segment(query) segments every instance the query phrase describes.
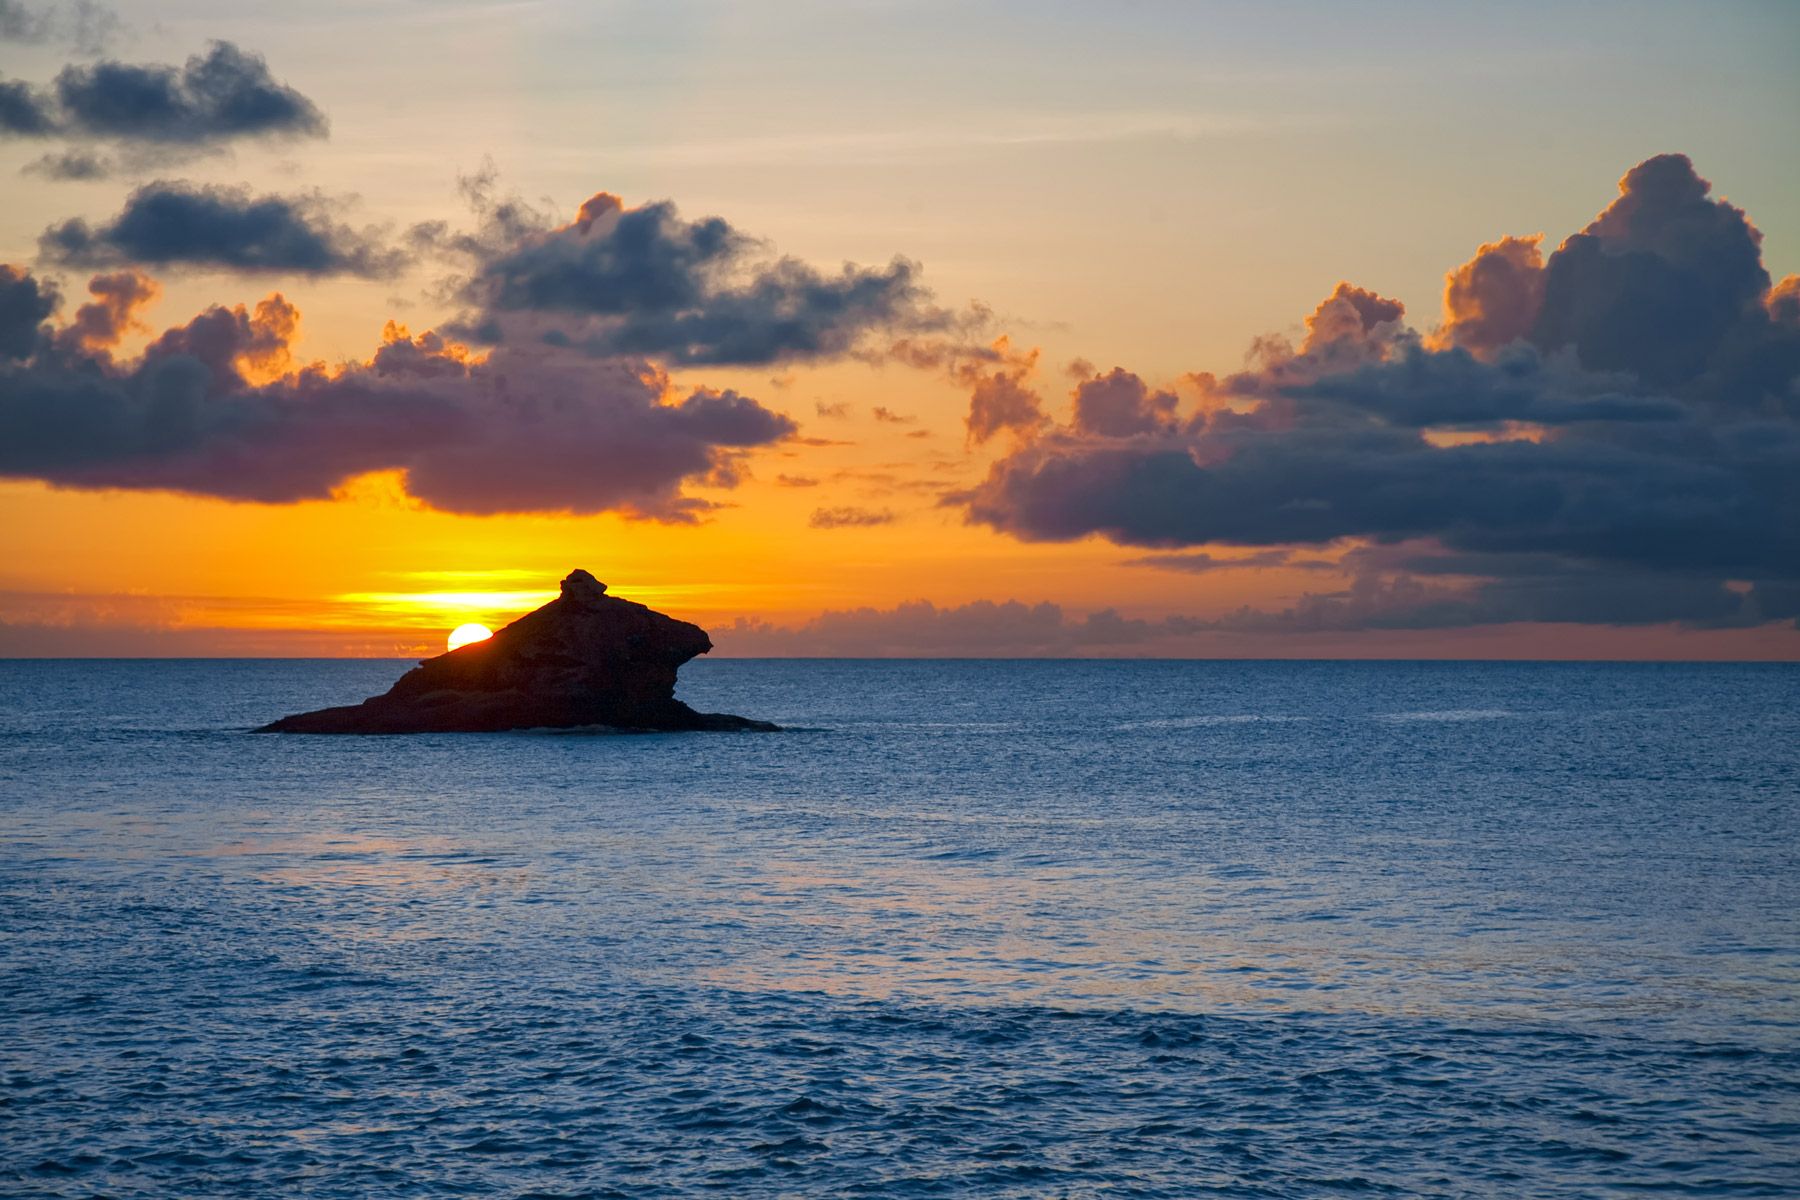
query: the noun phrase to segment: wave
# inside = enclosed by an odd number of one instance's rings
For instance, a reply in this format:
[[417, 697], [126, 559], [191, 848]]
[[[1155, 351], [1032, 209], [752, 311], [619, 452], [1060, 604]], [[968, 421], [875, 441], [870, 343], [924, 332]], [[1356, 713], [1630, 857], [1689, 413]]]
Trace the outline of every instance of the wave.
[[1447, 722], [1503, 719], [1520, 715], [1510, 710], [1500, 709], [1443, 709], [1380, 714], [1378, 719], [1396, 722]]
[[1179, 729], [1242, 724], [1304, 721], [1309, 718], [1291, 715], [1245, 714], [1208, 714], [1178, 717], [1136, 720], [1117, 724], [1111, 727], [1114, 732], [1156, 729]]

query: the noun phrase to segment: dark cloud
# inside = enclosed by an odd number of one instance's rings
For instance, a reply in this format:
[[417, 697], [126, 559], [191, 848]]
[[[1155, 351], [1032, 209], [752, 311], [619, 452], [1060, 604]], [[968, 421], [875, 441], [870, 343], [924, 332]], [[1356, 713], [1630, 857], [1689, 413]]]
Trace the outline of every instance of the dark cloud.
[[916, 421], [915, 417], [897, 412], [884, 406], [875, 406], [872, 410], [872, 416], [878, 422], [896, 424], [908, 424]]
[[808, 526], [818, 529], [831, 529], [853, 527], [868, 527], [890, 524], [896, 520], [896, 514], [888, 510], [874, 510], [850, 506], [815, 509], [809, 519]]
[[204, 54], [190, 57], [181, 68], [162, 64], [131, 64], [110, 60], [66, 66], [46, 89], [0, 81], [0, 134], [30, 137], [55, 136], [181, 146], [217, 144], [244, 138], [325, 136], [328, 124], [319, 109], [306, 96], [274, 79], [264, 58], [224, 41], [211, 43]]
[[[1459, 347], [1437, 353], [1425, 349], [1415, 340], [1396, 346], [1384, 360], [1284, 385], [1282, 394], [1296, 399], [1327, 402], [1394, 426], [1455, 429], [1480, 428], [1511, 421], [1556, 426], [1600, 422], [1674, 421], [1689, 416], [1690, 408], [1672, 397], [1635, 390], [1629, 381], [1556, 368], [1530, 346], [1512, 345], [1485, 362]], [[1308, 415], [1321, 420], [1328, 415], [1320, 407]]]
[[1743, 627], [1794, 615], [1782, 610], [1778, 582], [1736, 588], [1716, 579], [1608, 569], [1546, 556], [1528, 556], [1524, 563], [1511, 556], [1490, 556], [1482, 564], [1466, 563], [1458, 570], [1492, 572], [1495, 576], [1451, 584], [1435, 577], [1444, 569], [1419, 559], [1409, 564], [1416, 573], [1360, 570], [1342, 590], [1306, 594], [1289, 608], [1273, 611], [1245, 608], [1214, 620], [1184, 622], [1192, 630], [1291, 634], [1372, 630], [1441, 629], [1526, 622], [1627, 625], [1679, 624], [1702, 628]]
[[897, 258], [884, 269], [845, 265], [830, 273], [789, 258], [766, 259], [758, 243], [718, 217], [686, 221], [668, 201], [627, 208], [618, 197], [600, 192], [583, 204], [572, 222], [559, 226], [518, 201], [495, 202], [489, 180], [478, 178], [468, 190], [482, 217], [482, 233], [442, 240], [445, 248], [471, 257], [474, 266], [461, 291], [471, 310], [459, 328], [488, 343], [542, 341], [598, 355], [641, 355], [680, 364], [751, 365], [846, 356], [870, 333], [943, 328], [951, 318], [931, 305], [915, 264]]
[[57, 132], [56, 116], [47, 103], [29, 85], [16, 81], [0, 79], [0, 136], [26, 137], [30, 138], [47, 137]]
[[1275, 568], [1315, 571], [1334, 571], [1342, 569], [1338, 563], [1327, 560], [1298, 558], [1285, 549], [1259, 551], [1230, 557], [1221, 557], [1205, 552], [1189, 552], [1143, 556], [1125, 561], [1123, 565], [1138, 566], [1196, 574], [1233, 570], [1263, 570]]
[[0, 263], [0, 359], [22, 360], [31, 357], [39, 344], [43, 324], [55, 310], [59, 299], [54, 289], [18, 267]]
[[1760, 237], [1741, 211], [1714, 199], [1685, 158], [1664, 155], [1629, 172], [1617, 201], [1539, 267], [1535, 239], [1509, 239], [1487, 246], [1447, 280], [1445, 327], [1428, 341], [1404, 327], [1399, 303], [1341, 284], [1309, 319], [1301, 347], [1268, 338], [1255, 348], [1252, 369], [1220, 381], [1198, 376], [1206, 402], [1189, 414], [1127, 371], [1080, 381], [1071, 422], [1027, 440], [993, 463], [985, 481], [951, 499], [972, 520], [1028, 540], [1072, 540], [1098, 534], [1120, 544], [1169, 550], [1212, 543], [1250, 547], [1425, 542], [1448, 554], [1483, 555], [1480, 578], [1445, 584], [1427, 564], [1358, 569], [1350, 592], [1313, 597], [1289, 613], [1240, 615], [1236, 625], [1419, 627], [1513, 621], [1734, 623], [1783, 613], [1788, 586], [1800, 578], [1800, 320], [1800, 288], [1773, 288], [1756, 252]]
[[1573, 348], [1585, 368], [1627, 371], [1654, 386], [1680, 386], [1707, 370], [1729, 337], [1763, 312], [1761, 303], [1771, 286], [1760, 256], [1761, 236], [1741, 210], [1709, 196], [1710, 184], [1697, 175], [1686, 155], [1660, 155], [1633, 168], [1620, 183], [1620, 196], [1582, 232], [1568, 238], [1547, 262], [1543, 304], [1531, 338], [1544, 349]]
[[42, 253], [52, 261], [88, 267], [129, 263], [153, 266], [188, 266], [241, 272], [276, 271], [313, 275], [342, 274], [379, 278], [392, 276], [407, 263], [405, 252], [385, 245], [378, 231], [356, 229], [335, 219], [332, 204], [320, 196], [252, 195], [247, 189], [161, 181], [136, 189], [117, 216], [95, 227], [77, 218], [46, 230], [39, 241]]
[[[413, 339], [397, 328], [368, 362], [295, 370], [289, 358], [299, 313], [278, 295], [252, 309], [215, 307], [154, 338], [136, 361], [115, 361], [110, 349], [155, 289], [128, 271], [94, 281], [94, 301], [50, 336], [36, 335], [31, 357], [0, 367], [0, 475], [38, 479], [63, 486], [162, 489], [268, 504], [328, 496], [348, 478], [374, 470], [402, 470], [409, 494], [441, 510], [481, 514], [521, 511], [618, 512], [667, 520], [690, 520], [707, 506], [683, 490], [691, 483], [730, 486], [735, 456], [792, 434], [793, 422], [732, 391], [677, 393], [665, 375], [640, 359], [599, 361], [537, 349], [476, 357], [430, 333]], [[42, 288], [20, 271], [8, 269], [5, 293], [9, 337], [43, 309]]]

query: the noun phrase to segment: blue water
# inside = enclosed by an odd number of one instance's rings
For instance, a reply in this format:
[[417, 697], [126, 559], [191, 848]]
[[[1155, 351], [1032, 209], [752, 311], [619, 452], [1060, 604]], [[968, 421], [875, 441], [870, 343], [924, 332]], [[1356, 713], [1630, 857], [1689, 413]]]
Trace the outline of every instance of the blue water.
[[714, 661], [683, 669], [684, 699], [802, 728], [778, 735], [518, 735], [345, 739], [249, 735], [256, 722], [384, 690], [402, 665], [389, 662], [0, 662], [0, 1193], [39, 1196], [978, 1196], [987, 1197], [1800, 1195], [1800, 669], [1790, 666]]

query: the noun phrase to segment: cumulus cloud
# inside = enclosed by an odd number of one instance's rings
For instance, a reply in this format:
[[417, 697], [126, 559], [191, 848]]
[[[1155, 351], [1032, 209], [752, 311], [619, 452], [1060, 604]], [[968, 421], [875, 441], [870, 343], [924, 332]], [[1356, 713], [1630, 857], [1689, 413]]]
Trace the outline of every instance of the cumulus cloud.
[[1334, 291], [1304, 320], [1307, 334], [1301, 350], [1307, 355], [1318, 356], [1335, 347], [1344, 347], [1377, 349], [1398, 331], [1405, 307], [1399, 302], [1341, 281]]
[[1766, 305], [1772, 321], [1783, 326], [1800, 327], [1800, 275], [1788, 275], [1771, 289]]
[[[1389, 622], [1398, 627], [1528, 620], [1738, 622], [1788, 616], [1783, 599], [1800, 575], [1800, 331], [1791, 290], [1772, 288], [1759, 256], [1760, 234], [1679, 156], [1659, 156], [1627, 173], [1618, 200], [1542, 262], [1535, 238], [1492, 242], [1446, 280], [1446, 325], [1431, 339], [1407, 329], [1399, 303], [1342, 283], [1309, 318], [1301, 346], [1267, 338], [1255, 348], [1250, 370], [1204, 384], [1207, 404], [1190, 413], [1131, 373], [1118, 370], [1078, 383], [1071, 420], [1028, 439], [994, 462], [982, 483], [951, 498], [971, 520], [1027, 540], [1072, 540], [1098, 534], [1120, 544], [1166, 550], [1217, 543], [1247, 547], [1427, 543], [1450, 555], [1482, 555], [1474, 580], [1436, 581], [1423, 556], [1394, 568], [1361, 561], [1350, 592], [1321, 594], [1278, 618], [1289, 627]], [[1241, 628], [1276, 616], [1241, 614]]]
[[0, 273], [0, 341], [12, 361], [0, 365], [0, 474], [72, 487], [161, 489], [269, 504], [328, 496], [353, 476], [377, 470], [403, 471], [409, 494], [434, 508], [461, 513], [616, 511], [664, 520], [690, 520], [707, 506], [684, 490], [690, 484], [731, 485], [736, 456], [793, 434], [793, 422], [732, 391], [681, 390], [649, 362], [620, 358], [603, 362], [537, 348], [478, 356], [431, 333], [412, 338], [396, 326], [369, 360], [333, 369], [294, 366], [290, 358], [300, 314], [278, 294], [252, 308], [216, 306], [152, 339], [139, 358], [120, 362], [112, 350], [156, 291], [147, 279], [128, 271], [94, 280], [92, 301], [61, 327], [45, 327], [48, 291], [29, 274], [9, 267]]
[[1568, 237], [1547, 262], [1543, 301], [1531, 337], [1547, 351], [1570, 346], [1587, 369], [1628, 371], [1652, 386], [1675, 386], [1689, 382], [1714, 365], [1726, 342], [1763, 312], [1762, 301], [1770, 291], [1770, 278], [1760, 259], [1761, 236], [1742, 210], [1709, 195], [1711, 188], [1684, 155], [1660, 155], [1634, 167], [1620, 183], [1620, 196], [1580, 233]]
[[1152, 390], [1136, 375], [1117, 367], [1107, 373], [1081, 382], [1074, 391], [1073, 428], [1079, 433], [1109, 437], [1126, 437], [1169, 431], [1177, 425], [1177, 398], [1171, 391]]
[[1039, 355], [1035, 349], [1025, 353], [1016, 353], [1006, 337], [994, 341], [992, 360], [975, 359], [959, 363], [954, 370], [960, 382], [970, 388], [970, 402], [965, 424], [969, 445], [979, 445], [1006, 431], [1028, 438], [1049, 422], [1041, 396], [1027, 381], [1034, 373]]
[[1523, 238], [1510, 236], [1481, 246], [1474, 257], [1447, 276], [1440, 341], [1478, 353], [1491, 352], [1528, 336], [1543, 305], [1544, 263], [1540, 247], [1542, 234]]
[[132, 269], [113, 273], [94, 276], [87, 285], [92, 300], [80, 306], [74, 315], [56, 334], [57, 341], [66, 347], [90, 354], [109, 351], [130, 331], [150, 332], [150, 327], [139, 318], [140, 312], [158, 297], [161, 288], [150, 278]]
[[46, 137], [57, 131], [56, 119], [48, 104], [29, 85], [13, 80], [0, 79], [0, 136], [25, 137]]
[[58, 298], [55, 289], [22, 269], [8, 264], [0, 264], [0, 358], [17, 360], [29, 358], [38, 347], [44, 323], [56, 309]]
[[409, 261], [405, 251], [385, 244], [380, 231], [354, 228], [335, 217], [336, 205], [319, 195], [254, 195], [245, 188], [158, 181], [134, 190], [117, 216], [96, 226], [77, 218], [47, 229], [40, 238], [40, 251], [50, 261], [85, 267], [130, 264], [165, 267], [186, 266], [240, 272], [287, 272], [315, 276], [339, 274], [375, 278], [391, 277]]
[[473, 264], [460, 293], [471, 309], [458, 329], [487, 344], [537, 342], [576, 348], [595, 355], [642, 355], [677, 364], [755, 365], [846, 356], [870, 333], [942, 328], [950, 318], [932, 305], [914, 264], [898, 257], [882, 269], [845, 264], [836, 271], [822, 270], [789, 257], [767, 257], [760, 243], [717, 216], [688, 221], [666, 200], [632, 207], [607, 192], [590, 197], [567, 224], [557, 224], [528, 205], [493, 198], [490, 178], [478, 177], [467, 189], [483, 221], [478, 234], [442, 238], [443, 248], [466, 256]]
[[178, 67], [162, 64], [132, 64], [111, 60], [65, 66], [48, 87], [35, 87], [14, 81], [0, 81], [0, 137], [58, 137], [181, 146], [215, 145], [246, 138], [324, 137], [329, 126], [316, 104], [294, 89], [274, 79], [264, 58], [221, 40]]

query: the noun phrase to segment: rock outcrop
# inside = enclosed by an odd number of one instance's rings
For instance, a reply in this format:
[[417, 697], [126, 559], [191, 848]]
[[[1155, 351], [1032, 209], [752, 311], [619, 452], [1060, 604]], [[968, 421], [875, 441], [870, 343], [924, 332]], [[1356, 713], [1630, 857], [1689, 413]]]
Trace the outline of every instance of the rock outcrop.
[[503, 628], [487, 639], [425, 661], [405, 675], [386, 693], [359, 704], [288, 716], [263, 727], [259, 732], [339, 734], [391, 734], [441, 732], [491, 732], [522, 729], [600, 727], [632, 731], [774, 731], [778, 726], [732, 715], [699, 713], [673, 697], [679, 666], [713, 647], [704, 629], [606, 594], [606, 586], [582, 569], [563, 579], [560, 597]]

